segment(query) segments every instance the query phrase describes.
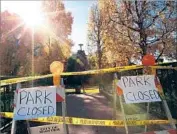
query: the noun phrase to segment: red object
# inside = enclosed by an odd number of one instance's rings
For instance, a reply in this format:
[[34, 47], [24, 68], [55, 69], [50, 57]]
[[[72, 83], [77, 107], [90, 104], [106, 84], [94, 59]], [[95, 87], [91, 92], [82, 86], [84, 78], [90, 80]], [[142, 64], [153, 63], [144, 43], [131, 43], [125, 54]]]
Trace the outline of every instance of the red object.
[[119, 96], [123, 95], [123, 91], [118, 85], [117, 88], [117, 92], [118, 96]]
[[150, 66], [155, 65], [155, 59], [153, 55], [148, 54], [144, 56], [143, 55], [142, 64], [146, 66]]
[[61, 102], [65, 100], [60, 96], [60, 95], [56, 93], [56, 102]]
[[56, 102], [60, 102], [64, 101], [65, 92], [63, 87], [59, 87], [61, 88], [57, 88], [56, 91]]

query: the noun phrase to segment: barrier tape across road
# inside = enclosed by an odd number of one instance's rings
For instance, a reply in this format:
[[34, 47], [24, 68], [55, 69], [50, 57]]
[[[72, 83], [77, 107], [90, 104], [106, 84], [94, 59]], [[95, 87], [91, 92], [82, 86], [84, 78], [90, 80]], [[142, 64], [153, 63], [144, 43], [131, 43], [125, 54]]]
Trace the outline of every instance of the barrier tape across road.
[[[78, 75], [85, 75], [100, 74], [105, 73], [116, 72], [130, 70], [142, 68], [144, 67], [140, 65], [139, 66], [135, 65], [133, 66], [117, 67], [113, 68], [101, 69], [97, 70], [93, 70], [78, 72], [65, 72], [60, 75], [63, 76]], [[15, 78], [3, 80], [0, 81], [0, 86], [2, 86], [18, 83], [28, 81], [40, 79], [45, 78], [53, 77], [53, 74], [47, 74], [49, 75], [37, 76], [33, 76], [33, 77], [31, 76], [29, 77]]]
[[[106, 120], [90, 119], [84, 118], [70, 117], [66, 117], [65, 120], [66, 120], [66, 124], [79, 125], [85, 125], [102, 126], [111, 126], [124, 127], [124, 121], [122, 120]], [[167, 124], [170, 122], [167, 120], [136, 120], [129, 120], [128, 122], [127, 120], [127, 125], [132, 126], [151, 125], [156, 124]], [[39, 118], [30, 120], [28, 121], [40, 122], [51, 123], [55, 123], [62, 124], [63, 122], [63, 117], [61, 116], [53, 116], [51, 117]], [[13, 113], [9, 112], [1, 112], [0, 115], [1, 117], [12, 118], [13, 118]], [[177, 123], [177, 121], [173, 119], [174, 123]]]
[[[125, 66], [121, 67], [109, 68], [105, 69], [93, 70], [78, 72], [65, 72], [60, 75], [62, 76], [79, 75], [89, 75], [102, 74], [104, 73], [119, 72], [131, 70], [137, 69], [141, 69], [144, 67], [141, 65], [134, 65], [132, 66]], [[19, 78], [15, 78], [3, 80], [0, 81], [0, 86], [11, 85], [9, 84], [14, 84], [18, 83], [23, 82], [34, 80], [46, 78], [53, 77], [52, 73], [47, 75], [39, 76], [32, 76]], [[160, 69], [173, 69], [177, 70], [177, 67], [173, 67], [159, 66], [150, 66], [151, 68]]]

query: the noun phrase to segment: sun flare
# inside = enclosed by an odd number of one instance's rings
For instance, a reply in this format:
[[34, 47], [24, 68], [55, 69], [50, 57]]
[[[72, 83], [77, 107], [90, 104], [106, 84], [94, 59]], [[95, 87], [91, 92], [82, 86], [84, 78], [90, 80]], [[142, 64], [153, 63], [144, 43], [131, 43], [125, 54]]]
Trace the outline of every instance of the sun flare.
[[26, 25], [31, 27], [38, 26], [42, 25], [44, 22], [44, 18], [43, 14], [41, 10], [41, 1], [8, 1], [4, 3], [2, 3], [3, 7], [6, 7], [6, 11], [7, 10], [11, 12], [17, 13], [24, 21]]
[[35, 27], [33, 26], [38, 26], [42, 25], [44, 21], [44, 16], [43, 18], [42, 14], [38, 11], [34, 12], [31, 12], [27, 14], [22, 15], [24, 14], [19, 15], [23, 18], [23, 19], [26, 25], [27, 24], [29, 26]]

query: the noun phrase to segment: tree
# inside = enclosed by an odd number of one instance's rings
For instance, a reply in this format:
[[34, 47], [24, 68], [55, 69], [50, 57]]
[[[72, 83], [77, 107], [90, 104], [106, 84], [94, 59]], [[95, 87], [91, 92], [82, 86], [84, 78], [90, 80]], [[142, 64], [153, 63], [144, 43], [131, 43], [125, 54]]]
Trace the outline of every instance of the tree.
[[102, 61], [103, 49], [104, 49], [103, 46], [104, 41], [102, 37], [103, 36], [103, 32], [105, 28], [104, 24], [103, 23], [103, 19], [100, 13], [97, 5], [93, 5], [91, 8], [89, 19], [88, 30], [88, 38], [90, 42], [89, 44], [93, 44], [92, 45], [91, 47], [96, 49], [97, 53], [98, 67], [99, 69], [102, 68], [101, 61]]
[[[117, 29], [121, 29], [123, 32], [124, 30], [122, 27], [118, 26], [116, 22], [111, 21], [110, 16], [113, 16], [115, 12], [117, 9], [116, 1], [115, 0], [111, 0], [105, 1], [100, 0], [97, 5], [93, 5], [91, 9], [90, 15], [89, 26], [88, 38], [90, 42], [89, 44], [93, 44], [88, 47], [91, 47], [91, 51], [96, 49], [97, 53], [98, 61], [99, 66], [101, 63], [102, 67], [113, 67], [115, 64], [120, 65], [127, 65], [130, 60], [133, 54], [135, 56], [138, 48], [137, 47], [133, 47], [130, 45], [130, 41], [126, 39], [123, 35], [118, 32], [117, 33]], [[95, 48], [94, 44], [95, 45], [97, 46]]]
[[[142, 56], [148, 53], [155, 55], [157, 60], [162, 56], [175, 58], [176, 54], [176, 51], [174, 43], [176, 34], [175, 33], [176, 16], [175, 7], [175, 1], [139, 1], [135, 0], [131, 1], [127, 1], [123, 0], [119, 1], [111, 0], [105, 1], [99, 0], [97, 6], [91, 8], [91, 16], [89, 22], [89, 40], [92, 43], [88, 43], [93, 50], [97, 51], [97, 54], [101, 53], [101, 60], [97, 61], [106, 61], [107, 65], [101, 63], [103, 67], [108, 67], [115, 63], [118, 65], [123, 65], [132, 64], [132, 60], [136, 61], [141, 60]], [[97, 47], [93, 46], [97, 44]]]
[[[60, 1], [56, 2], [58, 3], [54, 5], [53, 1], [45, 1], [43, 5], [43, 10], [45, 13], [45, 26], [36, 28], [34, 32], [32, 28], [26, 27], [22, 20], [18, 15], [10, 13], [6, 11], [1, 13], [1, 28], [2, 32], [1, 41], [1, 47], [0, 51], [2, 70], [1, 69], [2, 74], [7, 75], [11, 74], [12, 75], [26, 75], [31, 74], [32, 62], [34, 63], [34, 70], [35, 74], [44, 74], [49, 73], [49, 65], [55, 60], [64, 61], [69, 57], [71, 48], [72, 42], [69, 38], [71, 32], [71, 28], [73, 20], [70, 12], [65, 12], [64, 4]], [[32, 61], [32, 51], [34, 51], [34, 61]], [[32, 50], [32, 42], [34, 45], [34, 50]], [[55, 8], [51, 7], [54, 6]]]
[[[117, 29], [117, 31], [129, 40], [133, 46], [139, 46], [141, 50], [140, 52], [142, 56], [147, 54], [147, 52], [152, 53], [157, 52], [158, 54], [157, 58], [161, 58], [159, 57], [164, 53], [169, 51], [169, 48], [173, 47], [169, 41], [170, 40], [174, 37], [176, 17], [175, 5], [175, 1], [139, 1], [135, 0], [131, 1], [126, 1], [122, 0], [117, 3], [118, 7], [115, 13], [114, 12], [114, 16], [110, 15], [110, 20], [125, 29], [125, 32], [122, 32], [121, 29]], [[154, 46], [160, 46], [155, 48]]]
[[[19, 39], [21, 35], [20, 33], [24, 27], [22, 19], [16, 14], [14, 13], [10, 13], [7, 11], [5, 11], [1, 13], [1, 42], [0, 47], [1, 47], [0, 51], [1, 63], [1, 74], [4, 75], [17, 75], [19, 72], [20, 69], [21, 73], [24, 68], [25, 71], [27, 75], [29, 67], [28, 64], [29, 63], [28, 56], [29, 52], [28, 51], [28, 47], [25, 47], [18, 44], [20, 44], [20, 40]], [[22, 65], [23, 65], [23, 69], [22, 69]]]
[[[43, 1], [42, 6], [46, 17], [47, 27], [45, 34], [44, 33], [45, 38], [43, 38], [43, 43], [46, 45], [43, 45], [43, 48], [42, 55], [37, 58], [38, 63], [37, 67], [36, 65], [38, 71], [42, 70], [39, 68], [44, 67], [45, 71], [44, 72], [48, 73], [49, 71], [49, 66], [53, 61], [57, 60], [62, 61], [66, 61], [69, 57], [71, 52], [72, 40], [69, 39], [69, 35], [71, 34], [71, 29], [73, 21], [73, 19], [70, 12], [66, 12], [65, 9], [64, 4], [60, 1]], [[47, 71], [46, 69], [47, 67]]]
[[[78, 50], [77, 54], [74, 54], [68, 59], [66, 69], [67, 72], [77, 72], [89, 70], [90, 67], [88, 61], [87, 57], [84, 51], [82, 50]], [[88, 76], [68, 76], [66, 80], [66, 85], [69, 85], [75, 88], [75, 89], [79, 88], [80, 89], [82, 85], [83, 88], [83, 86], [86, 82], [88, 80]]]

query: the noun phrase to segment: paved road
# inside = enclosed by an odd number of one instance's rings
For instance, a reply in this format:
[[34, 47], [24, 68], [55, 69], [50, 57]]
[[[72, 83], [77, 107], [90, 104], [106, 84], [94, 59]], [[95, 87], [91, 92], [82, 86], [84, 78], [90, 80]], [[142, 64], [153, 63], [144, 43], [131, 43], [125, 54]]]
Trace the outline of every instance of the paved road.
[[[67, 110], [67, 114], [68, 116], [84, 118], [99, 119], [109, 119], [109, 120], [113, 119], [113, 111], [109, 104], [108, 100], [102, 95], [100, 94], [89, 95], [87, 94], [70, 94], [66, 96]], [[73, 125], [69, 125], [69, 134], [115, 134], [120, 133], [118, 134], [123, 134], [125, 133], [124, 128], [121, 128], [117, 129], [114, 127], [109, 127], [93, 126], [89, 126]], [[61, 115], [61, 109], [60, 111], [58, 107], [58, 114]]]
[[[99, 94], [95, 94], [91, 95], [87, 94], [70, 94], [66, 96], [67, 110], [67, 116], [83, 118], [98, 119], [106, 119], [110, 120], [113, 119], [113, 109], [111, 108], [111, 104], [109, 104], [109, 101], [103, 95]], [[107, 127], [95, 126], [74, 125], [68, 125], [69, 134], [125, 134], [125, 132], [124, 128]], [[135, 127], [129, 127], [129, 133], [131, 134], [139, 132], [143, 132], [142, 127], [141, 128], [137, 126]], [[17, 134], [21, 134], [23, 130], [23, 134], [27, 134], [26, 125], [24, 124], [23, 123], [24, 127], [19, 127], [18, 130]], [[57, 115], [61, 115], [61, 103], [58, 103], [57, 106]], [[153, 125], [153, 128], [148, 127], [150, 131], [151, 130], [159, 130], [159, 127], [155, 128], [157, 126]], [[38, 123], [32, 122], [34, 123], [30, 123], [30, 127], [35, 126], [41, 125]], [[17, 126], [21, 124], [22, 124], [22, 122], [18, 122]], [[164, 129], [164, 125], [161, 129], [162, 130]], [[120, 116], [117, 118], [121, 119], [121, 117]], [[120, 113], [117, 114], [120, 115], [122, 114]], [[49, 123], [45, 123], [43, 124], [47, 124]], [[9, 128], [9, 132], [10, 134], [10, 130]]]

